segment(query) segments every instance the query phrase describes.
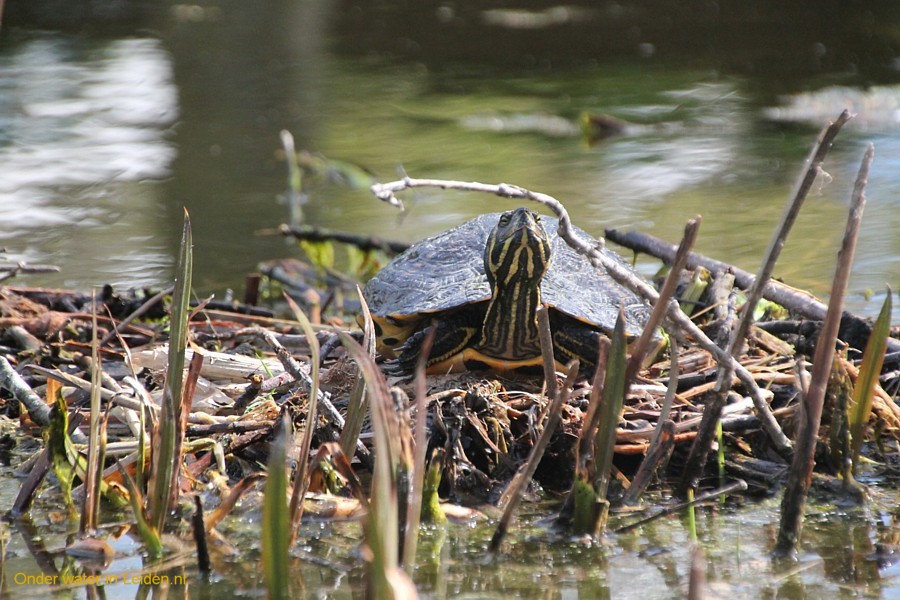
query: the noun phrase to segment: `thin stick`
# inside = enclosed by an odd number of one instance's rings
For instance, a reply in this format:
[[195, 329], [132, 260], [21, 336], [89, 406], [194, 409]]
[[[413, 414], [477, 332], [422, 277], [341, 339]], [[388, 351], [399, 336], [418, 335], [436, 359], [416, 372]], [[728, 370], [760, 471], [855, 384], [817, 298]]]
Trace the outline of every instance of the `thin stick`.
[[627, 505], [636, 503], [648, 485], [651, 477], [667, 454], [659, 451], [661, 445], [662, 433], [664, 426], [669, 430], [668, 439], [671, 448], [675, 427], [673, 422], [668, 419], [677, 391], [679, 374], [678, 355], [678, 341], [673, 337], [670, 342], [670, 359], [669, 380], [666, 393], [655, 428], [651, 437], [647, 453], [623, 498], [623, 503]]
[[542, 355], [546, 392], [547, 398], [555, 398], [558, 393], [558, 389], [556, 375], [556, 367], [554, 355], [552, 335], [549, 319], [549, 315], [545, 306], [541, 305], [536, 311], [537, 315], [538, 329]]
[[377, 236], [363, 236], [347, 232], [327, 229], [308, 225], [293, 225], [282, 224], [277, 231], [285, 237], [292, 237], [298, 240], [321, 241], [336, 241], [354, 246], [364, 251], [375, 250], [380, 250], [390, 255], [395, 255], [401, 253], [410, 247], [409, 243], [386, 240]]
[[[583, 255], [597, 268], [603, 268], [617, 281], [654, 304], [658, 301], [658, 295], [652, 286], [630, 270], [611, 259], [597, 249], [594, 243], [583, 239], [574, 232], [568, 213], [562, 204], [551, 196], [504, 183], [492, 185], [475, 182], [427, 179], [414, 179], [406, 177], [401, 180], [373, 185], [370, 190], [379, 199], [402, 209], [404, 204], [394, 194], [406, 189], [422, 187], [432, 187], [489, 193], [506, 198], [515, 198], [533, 201], [548, 206], [559, 218], [558, 235], [577, 252]], [[748, 389], [763, 428], [778, 451], [784, 454], [790, 453], [791, 444], [774, 417], [764, 395], [748, 370], [738, 363], [728, 352], [717, 345], [695, 324], [681, 310], [677, 302], [669, 301], [667, 307], [669, 319], [673, 324], [721, 363], [732, 362], [737, 376]]]
[[136, 319], [145, 314], [156, 304], [167, 295], [171, 294], [174, 290], [174, 286], [170, 286], [148, 299], [137, 309], [130, 314], [124, 319], [120, 321], [111, 320], [113, 327], [102, 339], [99, 343], [100, 348], [104, 346], [113, 338], [117, 336], [122, 329]]
[[874, 156], [874, 147], [870, 143], [864, 154], [851, 198], [851, 205], [841, 248], [838, 254], [837, 265], [829, 302], [829, 308], [817, 342], [808, 392], [804, 395], [799, 416], [799, 427], [796, 448], [782, 502], [780, 525], [775, 553], [784, 556], [792, 552], [799, 540], [806, 499], [815, 462], [814, 456], [826, 389], [834, 358], [835, 346], [844, 297], [848, 284], [859, 229], [866, 201], [865, 192], [869, 170]]
[[626, 532], [653, 521], [664, 516], [683, 510], [688, 507], [702, 503], [722, 495], [731, 493], [737, 491], [745, 491], [748, 486], [744, 480], [738, 480], [727, 485], [696, 497], [692, 500], [665, 507], [658, 512], [643, 518], [633, 523], [615, 529], [614, 533], [618, 534]]

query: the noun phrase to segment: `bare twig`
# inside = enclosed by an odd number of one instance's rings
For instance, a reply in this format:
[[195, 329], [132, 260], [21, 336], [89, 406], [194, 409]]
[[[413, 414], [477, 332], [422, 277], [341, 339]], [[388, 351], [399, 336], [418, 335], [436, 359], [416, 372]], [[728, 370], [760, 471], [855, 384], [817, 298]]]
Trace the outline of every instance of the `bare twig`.
[[666, 515], [681, 511], [690, 506], [693, 506], [708, 501], [722, 495], [737, 492], [745, 491], [747, 488], [747, 483], [743, 480], [737, 480], [727, 485], [696, 497], [691, 501], [687, 501], [665, 507], [658, 512], [627, 525], [615, 529], [614, 533], [618, 534], [626, 532], [653, 521]]
[[403, 252], [411, 246], [407, 243], [389, 240], [376, 236], [364, 236], [342, 231], [331, 230], [307, 225], [292, 225], [282, 224], [278, 230], [281, 235], [299, 240], [320, 241], [336, 241], [354, 246], [364, 251], [375, 250], [380, 250], [390, 255], [395, 255]]

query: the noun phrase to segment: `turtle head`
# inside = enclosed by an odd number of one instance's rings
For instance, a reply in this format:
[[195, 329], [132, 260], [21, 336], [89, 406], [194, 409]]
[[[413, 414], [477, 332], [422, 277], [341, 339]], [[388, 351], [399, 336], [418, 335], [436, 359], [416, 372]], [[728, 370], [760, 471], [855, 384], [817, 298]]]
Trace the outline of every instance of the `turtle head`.
[[487, 240], [484, 255], [485, 272], [493, 290], [498, 286], [506, 287], [516, 283], [539, 285], [541, 279], [549, 266], [551, 253], [549, 237], [537, 213], [526, 208], [521, 207], [502, 214]]

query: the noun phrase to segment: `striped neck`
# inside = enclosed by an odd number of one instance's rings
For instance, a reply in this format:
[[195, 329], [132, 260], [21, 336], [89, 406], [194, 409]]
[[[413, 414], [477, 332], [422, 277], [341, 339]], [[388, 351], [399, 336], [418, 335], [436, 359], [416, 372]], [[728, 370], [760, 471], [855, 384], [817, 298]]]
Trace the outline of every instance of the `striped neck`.
[[537, 214], [524, 207], [502, 214], [487, 240], [484, 255], [485, 272], [491, 289], [491, 297], [483, 323], [478, 349], [488, 356], [514, 360], [532, 358], [540, 354], [540, 347], [536, 311], [541, 302], [540, 283], [550, 263], [550, 245], [548, 236]]
[[494, 291], [483, 323], [480, 350], [490, 356], [514, 360], [530, 358], [540, 354], [540, 345], [536, 314], [536, 310], [541, 301], [540, 281], [517, 280], [504, 285], [498, 285]]

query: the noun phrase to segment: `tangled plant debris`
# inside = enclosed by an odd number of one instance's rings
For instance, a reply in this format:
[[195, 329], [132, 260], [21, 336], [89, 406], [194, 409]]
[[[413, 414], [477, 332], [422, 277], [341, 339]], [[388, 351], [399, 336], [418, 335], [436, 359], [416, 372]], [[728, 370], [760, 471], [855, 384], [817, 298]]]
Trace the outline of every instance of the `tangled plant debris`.
[[[656, 255], [671, 266], [669, 275], [657, 289], [605, 259], [594, 242], [571, 235], [569, 215], [556, 199], [514, 186], [412, 179], [372, 186], [378, 198], [399, 205], [396, 193], [408, 188], [433, 186], [477, 191], [544, 204], [559, 216], [560, 235], [587, 259], [656, 305], [650, 328], [663, 324], [670, 348], [656, 357], [635, 346], [604, 348], [597, 376], [577, 380], [577, 364], [558, 374], [546, 359], [544, 375], [480, 372], [425, 376], [421, 368], [411, 381], [387, 380], [372, 355], [372, 334], [354, 328], [357, 314], [365, 309], [352, 281], [290, 260], [264, 265], [262, 279], [251, 279], [245, 303], [187, 303], [190, 280], [189, 224], [187, 220], [176, 292], [119, 294], [107, 287], [99, 296], [7, 285], [0, 287], [0, 380], [3, 420], [19, 419], [14, 445], [51, 431], [45, 445], [69, 451], [40, 451], [19, 467], [27, 475], [11, 513], [23, 516], [50, 467], [69, 463], [75, 472], [75, 498], [88, 498], [82, 510], [96, 511], [101, 499], [132, 506], [132, 522], [152, 555], [166, 554], [158, 535], [182, 529], [181, 507], [206, 509], [193, 520], [197, 540], [211, 536], [242, 494], [262, 487], [263, 471], [300, 459], [292, 482], [270, 477], [266, 488], [286, 497], [266, 504], [265, 514], [280, 531], [268, 531], [263, 557], [271, 594], [286, 595], [284, 555], [303, 518], [343, 518], [369, 511], [363, 550], [371, 593], [410, 594], [419, 518], [440, 520], [444, 513], [474, 520], [485, 505], [507, 506], [491, 548], [500, 551], [517, 502], [527, 484], [560, 500], [560, 523], [596, 535], [621, 505], [639, 505], [645, 489], [674, 490], [681, 498], [703, 492], [764, 495], [805, 483], [811, 462], [789, 469], [799, 431], [808, 431], [810, 389], [822, 391], [821, 420], [802, 447], [816, 468], [812, 483], [862, 499], [865, 493], [851, 475], [860, 451], [874, 459], [876, 471], [896, 469], [900, 431], [900, 340], [896, 329], [889, 335], [890, 289], [881, 318], [873, 325], [846, 313], [826, 315], [820, 303], [767, 280], [807, 188], [803, 182], [818, 170], [838, 127], [824, 130], [759, 275], [755, 277], [690, 253], [700, 219], [690, 222], [679, 250], [637, 234], [607, 233], [618, 242]], [[340, 236], [341, 242], [358, 243], [372, 263], [376, 252], [399, 251], [396, 244]], [[789, 550], [797, 541], [802, 508], [795, 510], [778, 543]], [[329, 233], [285, 226], [284, 234], [329, 240]], [[870, 155], [866, 156], [855, 196], [862, 200]], [[82, 533], [93, 536], [106, 518], [88, 519]], [[707, 282], [687, 303], [687, 287], [700, 279]], [[725, 450], [714, 461], [708, 455], [714, 444]], [[656, 516], [667, 511], [650, 503], [646, 509]]]

